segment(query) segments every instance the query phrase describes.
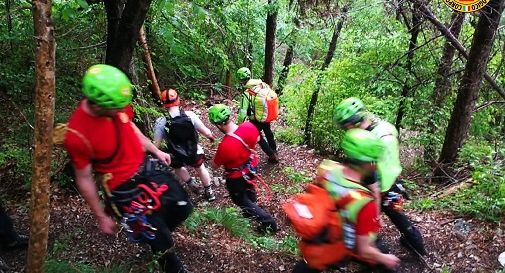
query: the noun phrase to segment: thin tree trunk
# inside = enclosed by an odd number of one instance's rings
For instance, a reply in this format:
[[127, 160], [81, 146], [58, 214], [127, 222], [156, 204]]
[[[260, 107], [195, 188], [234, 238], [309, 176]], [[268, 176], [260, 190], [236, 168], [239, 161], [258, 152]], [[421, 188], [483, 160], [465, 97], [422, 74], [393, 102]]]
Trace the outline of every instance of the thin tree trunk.
[[[466, 50], [462, 44], [451, 32], [442, 22], [440, 22], [430, 9], [423, 3], [419, 0], [411, 0], [415, 3], [419, 3], [420, 11], [424, 14], [425, 18], [434, 24], [441, 33], [445, 36], [464, 58], [468, 60], [469, 56]], [[505, 99], [505, 90], [500, 87], [496, 82], [489, 74], [485, 72], [484, 79], [490, 84], [492, 88], [496, 91]]]
[[[5, 0], [6, 17], [7, 21], [7, 26], [9, 37], [13, 37], [12, 36], [12, 23], [11, 4], [11, 0]], [[13, 46], [12, 39], [9, 38], [9, 49], [12, 50], [13, 48]]]
[[[296, 44], [296, 43], [294, 39], [288, 44], [288, 49], [287, 49], [283, 63], [283, 68], [279, 76], [278, 82], [277, 85], [277, 92], [278, 96], [281, 96], [289, 73], [290, 65], [292, 64], [294, 56], [294, 48]], [[298, 15], [294, 17], [293, 22], [296, 27], [290, 35], [295, 36], [301, 26], [301, 23]]]
[[119, 23], [121, 19], [121, 15], [124, 8], [124, 2], [127, 0], [109, 0], [104, 2], [104, 4], [107, 17], [107, 42], [105, 63], [112, 64], [112, 59], [114, 48], [115, 43], [118, 31]]
[[[413, 73], [412, 68], [415, 49], [417, 46], [417, 42], [418, 36], [420, 32], [422, 22], [421, 17], [418, 13], [418, 5], [413, 3], [412, 16], [412, 28], [410, 29], [411, 37], [409, 41], [409, 45], [408, 50], [405, 69], [407, 70], [408, 74], [412, 75]], [[410, 81], [409, 77], [406, 77], [402, 90], [400, 100], [395, 126], [399, 131], [405, 112], [405, 105], [406, 101], [410, 95]]]
[[[459, 87], [458, 94], [446, 133], [442, 150], [438, 162], [442, 164], [452, 164], [456, 159], [460, 148], [466, 138], [471, 121], [475, 103], [478, 97], [483, 76], [485, 72], [498, 25], [502, 13], [505, 0], [491, 0], [488, 4], [481, 12], [479, 19], [473, 38], [472, 44], [462, 80]], [[439, 175], [442, 171], [439, 169], [435, 175]]]
[[[277, 16], [277, 11], [273, 12], [269, 12], [267, 16], [266, 23], [265, 51], [264, 70], [263, 81], [271, 86], [272, 86], [273, 82], [274, 57], [275, 45], [276, 28]], [[275, 4], [275, 0], [268, 0], [269, 7]]]
[[[446, 41], [440, 63], [437, 71], [435, 85], [433, 93], [433, 102], [434, 100], [433, 110], [438, 109], [442, 106], [445, 99], [449, 93], [451, 86], [449, 75], [452, 68], [453, 60], [456, 50], [452, 44], [448, 41]], [[432, 136], [436, 135], [437, 128], [436, 127], [436, 120], [439, 120], [436, 111], [433, 111], [430, 118], [428, 118], [428, 133], [429, 139], [427, 145], [425, 145], [424, 158], [426, 162], [434, 162], [436, 158], [435, 144]], [[453, 36], [457, 39], [461, 31], [466, 13], [453, 12], [450, 24], [450, 30]]]
[[142, 46], [143, 50], [143, 60], [146, 68], [147, 76], [150, 81], [150, 88], [152, 92], [156, 99], [160, 99], [161, 95], [161, 93], [157, 78], [154, 69], [152, 62], [150, 51], [147, 42], [146, 36], [143, 25], [140, 30], [139, 37], [139, 44]]
[[33, 15], [35, 35], [36, 55], [36, 62], [35, 73], [36, 77], [35, 88], [35, 120], [33, 166], [32, 177], [31, 200], [31, 211], [30, 238], [28, 251], [26, 273], [36, 273], [43, 272], [43, 266], [47, 249], [47, 243], [49, 227], [50, 183], [51, 160], [53, 143], [52, 142], [52, 134], [54, 114], [55, 92], [55, 46], [54, 31], [51, 14], [51, 0], [33, 0]]
[[228, 68], [226, 71], [225, 86], [230, 87], [231, 87], [232, 83], [232, 74], [230, 69]]
[[292, 63], [294, 54], [294, 45], [290, 44], [287, 49], [283, 64], [283, 68], [279, 76], [278, 82], [277, 85], [277, 92], [278, 96], [281, 96], [287, 79], [287, 76], [289, 72], [289, 67]]
[[245, 67], [252, 68], [253, 61], [252, 57], [253, 47], [253, 43], [251, 42], [249, 42], [247, 48], [246, 64]]
[[[315, 107], [317, 103], [318, 96], [320, 89], [320, 75], [319, 73], [316, 83], [316, 89], [313, 93], [310, 100], [308, 108], [307, 117], [304, 130], [304, 143], [310, 145], [312, 137], [312, 123]], [[345, 20], [346, 20], [347, 7], [344, 7], [342, 11], [342, 15], [334, 29], [331, 41], [324, 61], [320, 69], [321, 72], [325, 71], [331, 62], [336, 48], [336, 44]]]
[[[108, 44], [108, 48], [106, 58], [106, 63], [117, 67], [127, 74], [131, 77], [132, 75], [128, 74], [130, 64], [133, 54], [133, 50], [139, 35], [140, 29], [145, 19], [151, 0], [128, 0], [126, 4], [120, 18], [115, 37], [111, 45]], [[108, 13], [108, 21], [114, 21], [114, 18], [110, 18]], [[106, 10], [109, 12], [110, 8]]]

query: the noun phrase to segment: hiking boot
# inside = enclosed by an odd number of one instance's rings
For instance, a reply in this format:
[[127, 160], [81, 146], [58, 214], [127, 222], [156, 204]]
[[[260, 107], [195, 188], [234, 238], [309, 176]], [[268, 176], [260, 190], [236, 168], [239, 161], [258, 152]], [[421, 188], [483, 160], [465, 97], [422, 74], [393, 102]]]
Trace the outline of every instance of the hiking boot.
[[207, 201], [211, 202], [215, 200], [216, 198], [212, 189], [210, 185], [209, 187], [205, 187], [204, 190], [204, 195]]
[[11, 243], [3, 245], [2, 248], [6, 250], [23, 249], [27, 248], [29, 239], [29, 237], [25, 235], [18, 235], [18, 236], [17, 240]]
[[278, 152], [274, 152], [270, 157], [269, 155], [268, 162], [271, 163], [275, 164], [279, 163], [279, 159], [277, 153]]
[[189, 188], [194, 194], [198, 195], [202, 194], [202, 189], [198, 184], [195, 178], [190, 178], [186, 183]]

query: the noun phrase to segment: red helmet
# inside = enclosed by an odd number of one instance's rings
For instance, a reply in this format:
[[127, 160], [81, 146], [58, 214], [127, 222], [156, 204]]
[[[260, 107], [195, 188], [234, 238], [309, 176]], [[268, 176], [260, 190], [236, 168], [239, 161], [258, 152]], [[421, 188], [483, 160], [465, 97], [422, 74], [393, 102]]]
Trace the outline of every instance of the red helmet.
[[161, 93], [161, 100], [165, 107], [169, 107], [176, 106], [180, 105], [180, 100], [177, 91], [174, 89], [169, 89], [167, 90], [163, 90]]

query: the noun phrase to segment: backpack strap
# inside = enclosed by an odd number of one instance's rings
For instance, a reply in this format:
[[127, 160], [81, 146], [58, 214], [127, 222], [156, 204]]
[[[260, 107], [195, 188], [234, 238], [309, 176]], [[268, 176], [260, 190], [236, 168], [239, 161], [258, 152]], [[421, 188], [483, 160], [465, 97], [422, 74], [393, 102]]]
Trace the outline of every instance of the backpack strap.
[[226, 135], [230, 136], [240, 141], [244, 146], [247, 150], [251, 151], [252, 154], [255, 151], [249, 147], [241, 137], [236, 134], [232, 132], [233, 133], [227, 133]]
[[67, 123], [61, 123], [56, 126], [53, 133], [53, 142], [57, 145], [63, 145], [66, 133], [70, 132], [77, 136], [83, 143], [87, 148], [90, 154], [92, 163], [95, 164], [106, 164], [111, 162], [116, 156], [118, 152], [120, 145], [120, 134], [119, 123], [116, 118], [112, 119], [116, 135], [116, 146], [112, 155], [106, 158], [102, 159], [97, 159], [90, 141], [89, 141], [87, 137], [77, 130], [69, 127]]
[[90, 142], [89, 141], [83, 134], [76, 130], [72, 128], [68, 127], [68, 123], [58, 123], [54, 129], [53, 134], [53, 143], [56, 145], [63, 145], [64, 143], [66, 133], [70, 132], [77, 136], [84, 144], [88, 149], [91, 156], [92, 157], [94, 157], [94, 153]]

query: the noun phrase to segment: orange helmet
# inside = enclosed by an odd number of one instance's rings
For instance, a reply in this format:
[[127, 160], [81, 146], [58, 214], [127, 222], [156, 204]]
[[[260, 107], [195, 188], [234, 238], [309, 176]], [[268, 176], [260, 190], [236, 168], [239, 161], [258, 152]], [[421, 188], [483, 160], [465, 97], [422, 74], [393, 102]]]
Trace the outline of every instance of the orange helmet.
[[167, 90], [163, 90], [161, 93], [161, 100], [165, 107], [169, 107], [176, 106], [180, 105], [180, 100], [177, 91], [174, 89], [169, 89]]

